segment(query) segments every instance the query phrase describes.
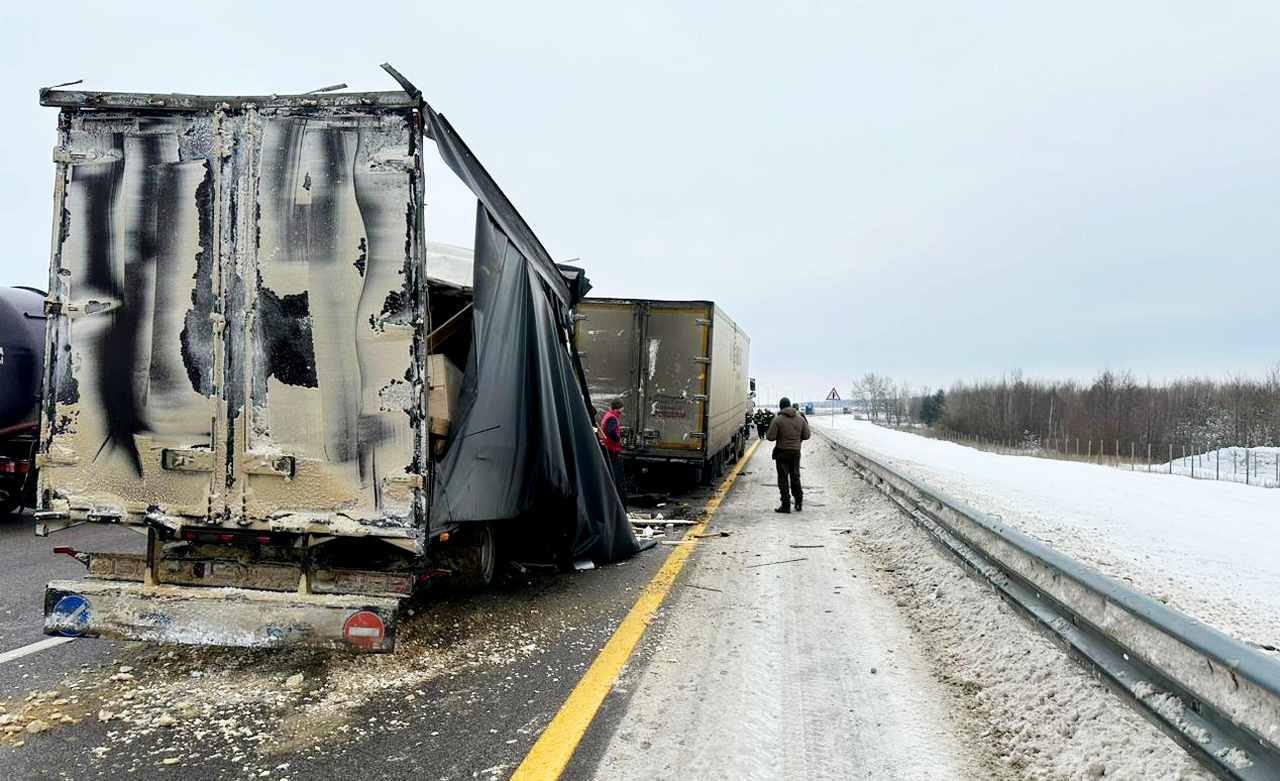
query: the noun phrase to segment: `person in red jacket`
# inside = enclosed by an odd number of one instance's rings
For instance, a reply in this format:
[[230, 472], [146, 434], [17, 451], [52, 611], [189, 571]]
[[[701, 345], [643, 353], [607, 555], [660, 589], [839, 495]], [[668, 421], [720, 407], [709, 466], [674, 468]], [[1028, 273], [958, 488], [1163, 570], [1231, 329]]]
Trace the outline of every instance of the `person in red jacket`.
[[623, 446], [621, 434], [621, 416], [624, 406], [620, 399], [616, 399], [611, 402], [609, 411], [602, 417], [599, 431], [601, 442], [607, 456], [612, 477], [619, 496], [625, 505], [626, 495], [624, 484], [623, 459]]

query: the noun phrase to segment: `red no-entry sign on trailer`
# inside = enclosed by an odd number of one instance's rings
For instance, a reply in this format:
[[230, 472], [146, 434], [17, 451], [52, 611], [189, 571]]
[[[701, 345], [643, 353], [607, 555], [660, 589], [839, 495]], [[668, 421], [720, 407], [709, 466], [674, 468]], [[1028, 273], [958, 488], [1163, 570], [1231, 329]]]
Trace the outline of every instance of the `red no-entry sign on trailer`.
[[367, 649], [372, 649], [382, 646], [385, 634], [385, 626], [381, 618], [371, 611], [363, 610], [352, 614], [345, 622], [343, 631], [344, 637], [348, 643], [354, 646]]

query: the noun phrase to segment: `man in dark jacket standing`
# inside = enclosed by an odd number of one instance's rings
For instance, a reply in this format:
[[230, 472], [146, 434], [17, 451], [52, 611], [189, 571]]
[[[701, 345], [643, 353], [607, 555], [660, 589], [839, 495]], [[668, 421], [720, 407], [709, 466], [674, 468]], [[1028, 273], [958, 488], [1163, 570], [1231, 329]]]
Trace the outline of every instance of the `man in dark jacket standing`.
[[772, 454], [776, 465], [781, 504], [775, 511], [781, 513], [790, 513], [791, 497], [794, 497], [796, 511], [801, 511], [803, 496], [800, 474], [801, 447], [803, 441], [810, 439], [810, 431], [808, 422], [791, 403], [788, 398], [784, 397], [779, 402], [780, 411], [770, 424], [766, 438], [776, 443]]

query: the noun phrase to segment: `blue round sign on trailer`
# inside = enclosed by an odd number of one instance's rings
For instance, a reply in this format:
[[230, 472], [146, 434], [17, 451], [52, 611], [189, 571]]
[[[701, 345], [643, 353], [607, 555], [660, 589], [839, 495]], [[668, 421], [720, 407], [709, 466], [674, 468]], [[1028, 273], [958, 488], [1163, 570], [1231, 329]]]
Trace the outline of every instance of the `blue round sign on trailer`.
[[85, 597], [73, 594], [65, 596], [59, 599], [50, 614], [50, 620], [58, 629], [58, 634], [65, 637], [82, 637], [88, 629], [89, 625], [91, 605]]

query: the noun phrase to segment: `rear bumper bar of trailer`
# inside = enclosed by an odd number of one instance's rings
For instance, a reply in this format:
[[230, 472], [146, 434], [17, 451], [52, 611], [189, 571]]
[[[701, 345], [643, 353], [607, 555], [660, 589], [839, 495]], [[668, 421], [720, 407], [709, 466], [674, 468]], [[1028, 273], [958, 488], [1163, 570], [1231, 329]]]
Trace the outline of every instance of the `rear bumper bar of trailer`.
[[87, 579], [54, 581], [47, 584], [44, 602], [45, 634], [181, 644], [250, 647], [311, 647], [345, 649], [361, 652], [384, 653], [394, 650], [399, 599], [377, 597], [166, 585], [148, 586], [141, 583]]

